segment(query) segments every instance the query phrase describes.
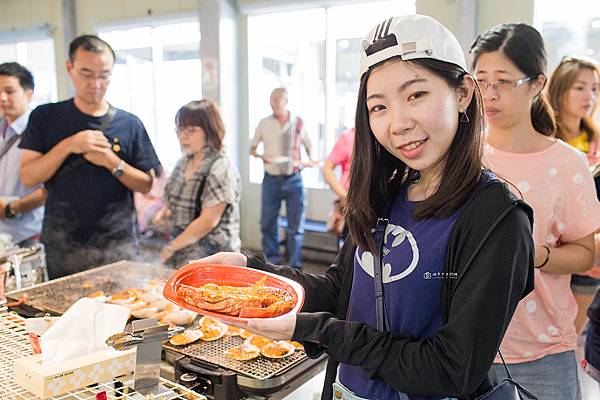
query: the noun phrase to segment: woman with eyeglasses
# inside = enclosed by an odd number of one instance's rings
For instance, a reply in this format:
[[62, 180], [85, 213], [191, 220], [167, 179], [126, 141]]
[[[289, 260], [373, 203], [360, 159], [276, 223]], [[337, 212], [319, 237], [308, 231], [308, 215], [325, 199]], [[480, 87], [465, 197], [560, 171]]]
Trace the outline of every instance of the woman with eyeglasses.
[[[482, 92], [488, 128], [484, 161], [497, 175], [511, 183], [515, 189], [534, 210], [535, 274], [535, 290], [519, 303], [501, 347], [513, 377], [543, 400], [572, 400], [581, 398], [575, 355], [577, 337], [574, 322], [578, 307], [570, 289], [570, 274], [587, 271], [592, 265], [594, 254], [594, 233], [600, 226], [600, 204], [597, 200], [592, 177], [583, 154], [561, 141], [553, 138], [555, 127], [552, 111], [542, 91], [546, 82], [546, 55], [541, 34], [529, 25], [509, 23], [495, 26], [476, 40], [472, 47], [474, 73]], [[499, 364], [494, 364], [491, 373], [492, 379], [498, 381], [505, 377], [505, 373]]]
[[[549, 100], [555, 112], [557, 125], [556, 137], [563, 140], [587, 155], [588, 162], [592, 167], [597, 163], [600, 152], [600, 129], [594, 120], [594, 115], [598, 105], [598, 93], [600, 81], [600, 68], [594, 60], [568, 56], [563, 58], [552, 74], [549, 82], [548, 89]], [[574, 274], [570, 283], [578, 305], [578, 311], [575, 323], [577, 332], [581, 333], [587, 320], [586, 313], [600, 284], [600, 267], [596, 267], [582, 275]]]
[[177, 136], [184, 154], [177, 164], [166, 185], [164, 197], [167, 207], [156, 216], [159, 221], [167, 219], [170, 223], [172, 240], [161, 249], [160, 260], [171, 266], [180, 266], [192, 259], [201, 258], [219, 251], [240, 251], [239, 227], [240, 221], [239, 206], [241, 187], [239, 174], [222, 147], [225, 130], [218, 106], [209, 100], [191, 101], [180, 108], [175, 117]]

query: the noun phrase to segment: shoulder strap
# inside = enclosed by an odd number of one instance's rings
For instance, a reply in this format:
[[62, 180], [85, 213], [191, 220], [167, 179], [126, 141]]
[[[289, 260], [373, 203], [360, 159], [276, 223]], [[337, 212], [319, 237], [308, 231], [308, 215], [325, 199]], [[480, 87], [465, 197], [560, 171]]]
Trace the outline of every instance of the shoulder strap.
[[376, 326], [379, 331], [389, 331], [389, 322], [387, 318], [387, 314], [385, 308], [385, 302], [382, 273], [383, 247], [385, 239], [385, 234], [389, 221], [388, 219], [378, 218], [375, 230], [375, 241], [377, 248], [377, 253], [373, 255], [374, 276], [375, 294], [376, 318]]
[[218, 157], [214, 157], [209, 163], [206, 170], [206, 174], [202, 178], [196, 194], [195, 209], [194, 216], [194, 220], [200, 216], [202, 209], [202, 201], [201, 199], [207, 179], [214, 164], [217, 161]]
[[0, 160], [4, 157], [7, 152], [19, 141], [20, 137], [20, 135], [15, 134], [5, 142], [4, 146], [0, 149]]

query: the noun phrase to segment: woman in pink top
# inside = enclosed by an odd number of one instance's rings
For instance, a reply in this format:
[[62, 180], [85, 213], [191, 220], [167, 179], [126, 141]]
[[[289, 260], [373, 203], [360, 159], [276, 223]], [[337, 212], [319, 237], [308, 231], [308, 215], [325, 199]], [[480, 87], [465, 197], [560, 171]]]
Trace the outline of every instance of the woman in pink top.
[[[519, 303], [501, 347], [513, 377], [543, 400], [572, 400], [581, 398], [575, 355], [577, 340], [574, 322], [578, 308], [570, 288], [570, 274], [587, 271], [592, 265], [594, 254], [594, 233], [600, 226], [600, 204], [597, 199], [592, 178], [584, 155], [562, 141], [552, 138], [555, 128], [552, 112], [542, 92], [546, 82], [546, 56], [542, 36], [533, 28], [525, 24], [502, 24], [492, 28], [476, 40], [472, 48], [474, 73], [482, 91], [488, 127], [485, 163], [500, 177], [510, 182], [534, 210], [534, 226], [533, 235], [536, 246], [535, 263], [535, 290]], [[491, 372], [494, 379], [503, 378], [502, 370], [495, 365]]]
[[[598, 161], [598, 157], [600, 149], [600, 128], [594, 121], [594, 115], [598, 105], [598, 93], [600, 82], [600, 67], [595, 61], [590, 59], [568, 56], [563, 58], [552, 74], [548, 86], [548, 94], [550, 103], [556, 114], [556, 120], [557, 124], [556, 137], [563, 140], [587, 155], [589, 166], [594, 167]], [[600, 285], [600, 266], [596, 266], [584, 275], [572, 275], [571, 286], [579, 308], [575, 323], [577, 332], [581, 333], [587, 321], [587, 311]]]
[[[343, 209], [349, 186], [349, 177], [354, 143], [355, 129], [351, 128], [342, 133], [335, 143], [334, 147], [328, 157], [322, 170], [324, 179], [334, 193], [336, 194], [337, 198], [334, 203], [334, 207], [329, 218], [328, 225], [329, 230], [333, 231], [339, 235], [345, 236], [343, 232], [344, 228]], [[341, 176], [339, 182], [334, 173], [334, 168], [339, 165], [341, 168]], [[340, 236], [340, 248], [344, 238]]]

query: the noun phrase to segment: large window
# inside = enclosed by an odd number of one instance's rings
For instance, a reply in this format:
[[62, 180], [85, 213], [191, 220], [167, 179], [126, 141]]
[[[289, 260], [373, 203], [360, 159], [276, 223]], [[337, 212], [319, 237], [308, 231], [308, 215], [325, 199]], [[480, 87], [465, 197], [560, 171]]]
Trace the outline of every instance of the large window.
[[183, 105], [192, 100], [199, 100], [202, 96], [201, 82], [202, 78], [200, 55], [200, 30], [197, 20], [117, 29], [100, 29], [100, 36], [116, 50], [117, 58], [106, 100], [112, 104], [135, 114], [143, 121], [161, 161], [167, 170], [171, 170], [181, 155], [179, 145], [175, 133], [174, 117], [177, 110]]
[[535, 4], [535, 24], [542, 34], [548, 55], [549, 74], [558, 64], [563, 56], [569, 55], [580, 56], [586, 56], [600, 62], [600, 1], [578, 0], [570, 0], [567, 6], [563, 0], [537, 0]]
[[34, 108], [38, 105], [56, 101], [57, 99], [57, 89], [54, 46], [53, 40], [49, 38], [36, 40], [20, 41], [17, 39], [13, 42], [0, 44], [0, 63], [9, 62], [17, 62], [29, 69], [34, 76], [35, 88], [30, 108]]
[[[373, 25], [393, 15], [401, 15], [415, 12], [414, 0], [399, 1], [395, 0], [355, 4], [351, 5], [254, 16], [249, 17], [248, 23], [249, 61], [249, 115], [250, 137], [254, 136], [254, 129], [260, 120], [271, 113], [268, 96], [274, 87], [283, 86], [289, 88], [289, 110], [303, 118], [313, 145], [313, 158], [324, 161], [335, 142], [337, 135], [353, 125], [358, 86], [359, 45], [361, 39]], [[320, 169], [313, 168], [303, 172], [306, 186], [316, 188], [323, 187]], [[250, 158], [250, 180], [257, 183], [262, 181], [263, 168], [260, 160]]]

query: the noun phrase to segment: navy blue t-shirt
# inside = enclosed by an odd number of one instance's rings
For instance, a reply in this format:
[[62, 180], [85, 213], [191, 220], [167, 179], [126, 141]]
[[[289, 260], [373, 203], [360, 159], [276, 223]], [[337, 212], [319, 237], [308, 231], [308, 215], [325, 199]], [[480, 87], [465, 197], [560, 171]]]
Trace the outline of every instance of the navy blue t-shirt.
[[[444, 267], [447, 248], [451, 231], [460, 213], [458, 210], [450, 218], [438, 219], [434, 218], [417, 221], [412, 216], [417, 203], [408, 201], [404, 192], [395, 201], [390, 211], [389, 222], [385, 235], [382, 270], [387, 315], [391, 331], [396, 331], [421, 339], [435, 336], [442, 323], [442, 314], [440, 306], [441, 292], [444, 279]], [[358, 248], [354, 258], [354, 276], [349, 304], [347, 320], [363, 322], [376, 328], [373, 270], [373, 257], [371, 253]], [[370, 399], [387, 400], [398, 400], [402, 398], [397, 391], [382, 381], [370, 379], [361, 367], [341, 364], [339, 368], [338, 381], [359, 396]], [[425, 397], [409, 395], [410, 400], [429, 399]]]
[[[69, 246], [73, 244], [93, 245], [113, 239], [126, 240], [133, 238], [134, 232], [134, 208], [132, 192], [105, 168], [96, 166], [86, 161], [72, 168], [68, 165], [76, 160], [83, 159], [81, 155], [71, 154], [54, 176], [46, 184], [48, 194], [42, 231], [42, 242], [68, 241]], [[81, 112], [71, 100], [38, 106], [31, 114], [27, 127], [22, 136], [20, 148], [46, 153], [65, 138], [86, 129], [98, 129], [106, 116], [96, 117]], [[111, 124], [103, 131], [113, 146], [113, 151], [129, 165], [146, 172], [161, 165], [143, 124], [136, 116], [122, 110], [117, 109]]]

